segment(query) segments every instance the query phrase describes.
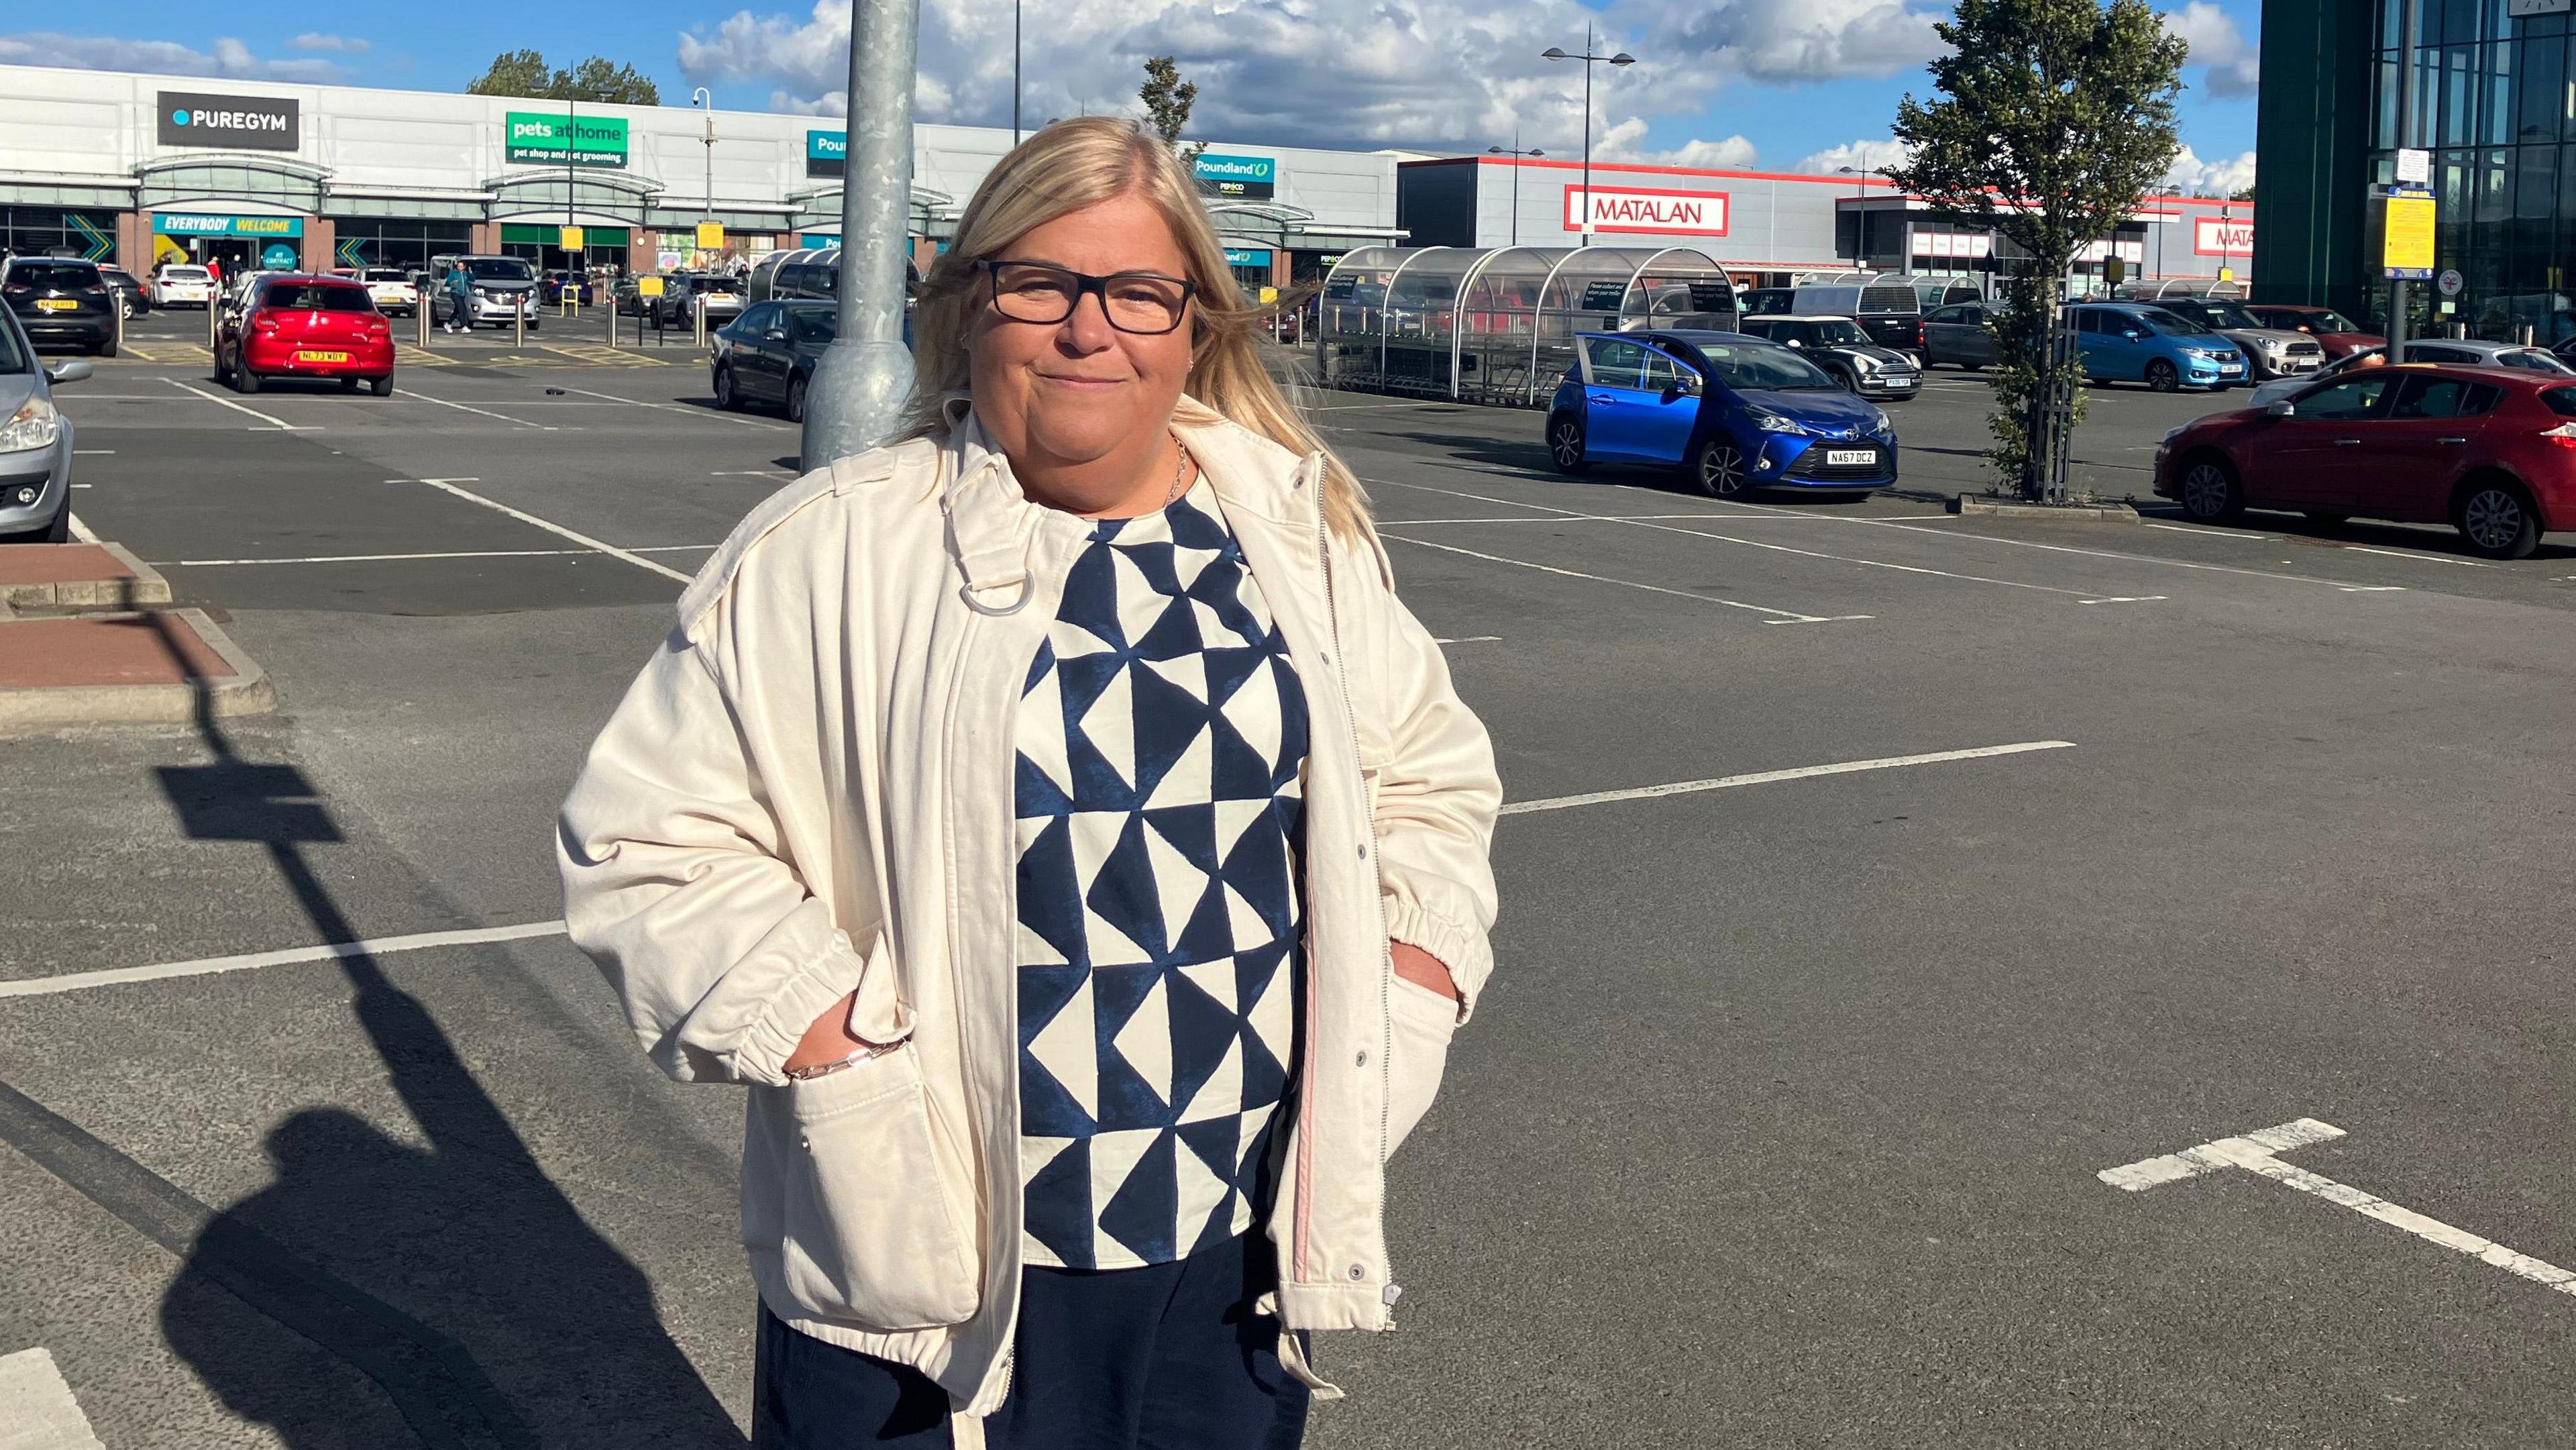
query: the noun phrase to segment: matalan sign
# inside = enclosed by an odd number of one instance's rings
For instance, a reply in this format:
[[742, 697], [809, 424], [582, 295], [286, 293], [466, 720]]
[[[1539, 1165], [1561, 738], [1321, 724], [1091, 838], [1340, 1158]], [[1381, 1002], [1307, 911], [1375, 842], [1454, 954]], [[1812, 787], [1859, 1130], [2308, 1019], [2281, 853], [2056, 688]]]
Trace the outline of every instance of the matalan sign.
[[2244, 221], [2202, 218], [2195, 221], [2194, 252], [2200, 255], [2250, 256], [2253, 249], [2254, 224], [2250, 220]]
[[1694, 192], [1660, 189], [1594, 187], [1589, 192], [1577, 183], [1565, 187], [1563, 226], [1569, 232], [1585, 231], [1587, 199], [1591, 232], [1607, 232], [1724, 236], [1728, 225], [1728, 194], [1721, 192]]

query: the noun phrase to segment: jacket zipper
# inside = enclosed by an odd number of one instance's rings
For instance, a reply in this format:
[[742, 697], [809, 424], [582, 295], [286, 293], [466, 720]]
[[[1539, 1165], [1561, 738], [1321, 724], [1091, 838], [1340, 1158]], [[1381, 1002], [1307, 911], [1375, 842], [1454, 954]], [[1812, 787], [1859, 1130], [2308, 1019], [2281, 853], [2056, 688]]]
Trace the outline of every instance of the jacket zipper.
[[[1323, 576], [1329, 636], [1332, 642], [1332, 666], [1340, 691], [1343, 716], [1352, 748], [1351, 758], [1360, 780], [1361, 825], [1375, 885], [1370, 898], [1378, 914], [1381, 967], [1381, 1042], [1378, 1057], [1381, 1076], [1379, 1162], [1384, 1163], [1391, 1126], [1391, 1110], [1392, 956], [1384, 928], [1383, 868], [1375, 848], [1373, 817], [1368, 808], [1365, 773], [1355, 712], [1351, 704], [1345, 648], [1339, 633], [1338, 603], [1330, 554], [1329, 527], [1324, 513], [1322, 471], [1316, 456], [1310, 456], [1306, 464], [1313, 501], [1319, 564]], [[1299, 1272], [1305, 1268], [1308, 1254], [1309, 1200], [1301, 1196], [1294, 1256]], [[1314, 1123], [1305, 1123], [1304, 1152], [1310, 1154]]]

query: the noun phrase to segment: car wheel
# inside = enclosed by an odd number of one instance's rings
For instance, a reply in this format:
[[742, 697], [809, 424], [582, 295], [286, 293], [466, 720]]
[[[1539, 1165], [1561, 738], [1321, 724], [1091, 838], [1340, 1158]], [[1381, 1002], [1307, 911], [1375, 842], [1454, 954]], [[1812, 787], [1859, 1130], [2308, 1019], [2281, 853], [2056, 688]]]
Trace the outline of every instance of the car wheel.
[[800, 377], [791, 380], [786, 399], [786, 415], [789, 421], [801, 423], [805, 416], [807, 389], [807, 380]]
[[718, 408], [729, 411], [738, 411], [742, 406], [742, 400], [738, 392], [731, 368], [721, 368], [716, 371], [714, 379], [714, 395]]
[[1719, 436], [1706, 439], [1693, 454], [1689, 478], [1697, 491], [1704, 496], [1720, 498], [1739, 498], [1748, 488], [1742, 452], [1729, 439]]
[[2487, 480], [2470, 484], [2463, 492], [2454, 510], [2454, 523], [2472, 551], [2488, 559], [2509, 560], [2527, 557], [2536, 549], [2540, 535], [2538, 515], [2527, 493], [2518, 484], [2502, 480]]
[[1986, 364], [1975, 361], [1963, 361], [1958, 365], [1965, 371], [1973, 373], [1982, 371]]
[[1552, 463], [1558, 472], [1575, 475], [1587, 472], [1590, 465], [1585, 456], [1585, 441], [1582, 421], [1574, 415], [1560, 413], [1550, 419], [1548, 430], [1549, 449]]
[[1858, 385], [1855, 375], [1850, 371], [1838, 368], [1828, 370], [1830, 375], [1838, 386], [1847, 393], [1858, 393]]
[[261, 379], [243, 363], [237, 361], [233, 370], [232, 385], [237, 392], [245, 394], [257, 393], [260, 389]]
[[376, 397], [388, 397], [394, 392], [394, 382], [392, 377], [389, 375], [369, 381], [370, 392]]
[[2185, 513], [2195, 521], [2203, 523], [2228, 523], [2240, 517], [2244, 508], [2242, 488], [2233, 468], [2220, 457], [2205, 455], [2186, 462], [2180, 482], [2179, 494]]
[[2180, 390], [2181, 380], [2178, 369], [2169, 361], [2162, 359], [2151, 359], [2146, 366], [2145, 382], [2152, 391], [2169, 393]]

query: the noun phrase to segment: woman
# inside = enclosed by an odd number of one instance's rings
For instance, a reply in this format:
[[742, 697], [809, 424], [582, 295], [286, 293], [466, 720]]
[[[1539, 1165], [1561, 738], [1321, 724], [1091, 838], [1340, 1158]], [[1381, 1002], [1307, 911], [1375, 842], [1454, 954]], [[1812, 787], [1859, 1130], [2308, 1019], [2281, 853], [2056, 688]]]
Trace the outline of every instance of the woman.
[[681, 599], [681, 621], [599, 738], [563, 815], [561, 851], [573, 937], [603, 963], [654, 1059], [681, 1080], [749, 1082], [743, 1227], [760, 1301], [755, 1445], [1294, 1446], [1316, 1379], [1296, 1330], [1392, 1327], [1381, 1166], [1431, 1101], [1451, 1034], [1491, 967], [1489, 839], [1500, 796], [1485, 731], [1452, 692], [1439, 649], [1395, 597], [1359, 490], [1265, 376], [1217, 238], [1181, 164], [1133, 125], [1095, 117], [1044, 129], [991, 172], [923, 288], [917, 323], [920, 390], [908, 441], [819, 470], [754, 511]]

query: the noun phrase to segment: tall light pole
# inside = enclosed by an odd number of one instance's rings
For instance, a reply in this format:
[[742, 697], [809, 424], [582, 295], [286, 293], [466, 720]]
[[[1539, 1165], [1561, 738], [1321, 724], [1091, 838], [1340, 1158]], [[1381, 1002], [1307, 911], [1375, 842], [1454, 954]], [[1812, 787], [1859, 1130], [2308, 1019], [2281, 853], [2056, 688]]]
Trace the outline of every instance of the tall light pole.
[[918, 0], [854, 0], [847, 89], [848, 113], [836, 337], [815, 366], [802, 433], [801, 460], [808, 470], [872, 449], [892, 438], [915, 386], [913, 359], [902, 338], [913, 167], [913, 88], [917, 66]]
[[1854, 148], [1861, 164], [1857, 167], [1845, 165], [1837, 168], [1838, 173], [1855, 176], [1855, 201], [1863, 204], [1855, 207], [1854, 271], [1866, 271], [1865, 220], [1866, 179], [1870, 172], [1867, 162], [1867, 147], [1863, 145]]
[[712, 95], [707, 88], [701, 87], [693, 90], [691, 103], [704, 108], [704, 132], [702, 142], [705, 149], [704, 202], [701, 221], [713, 221], [712, 172], [712, 151], [715, 141], [712, 112]]
[[[1518, 131], [1516, 125], [1512, 147], [1507, 148], [1499, 145], [1489, 147], [1488, 155], [1507, 155], [1513, 158], [1513, 177], [1511, 219], [1511, 245], [1517, 246], [1517, 225], [1519, 213], [1519, 186], [1521, 163], [1524, 158], [1544, 157], [1544, 151], [1538, 148], [1522, 149], [1518, 147]], [[1586, 208], [1588, 217], [1589, 199], [1587, 190]]]
[[1578, 246], [1588, 246], [1593, 230], [1593, 201], [1590, 184], [1592, 103], [1591, 94], [1592, 65], [1596, 62], [1606, 62], [1618, 68], [1636, 63], [1636, 57], [1623, 51], [1605, 56], [1592, 53], [1595, 41], [1592, 28], [1588, 23], [1584, 52], [1580, 55], [1570, 55], [1553, 46], [1542, 52], [1541, 58], [1556, 60], [1581, 60], [1584, 66], [1583, 175], [1582, 187], [1583, 201], [1582, 222]]
[[1022, 119], [1021, 115], [1022, 93], [1022, 0], [1013, 0], [1014, 26], [1012, 116], [1015, 148], [1022, 140]]

